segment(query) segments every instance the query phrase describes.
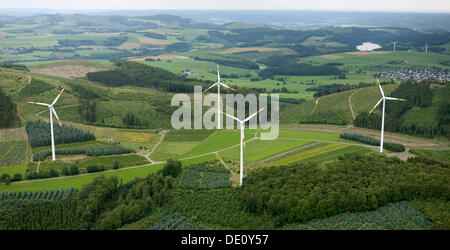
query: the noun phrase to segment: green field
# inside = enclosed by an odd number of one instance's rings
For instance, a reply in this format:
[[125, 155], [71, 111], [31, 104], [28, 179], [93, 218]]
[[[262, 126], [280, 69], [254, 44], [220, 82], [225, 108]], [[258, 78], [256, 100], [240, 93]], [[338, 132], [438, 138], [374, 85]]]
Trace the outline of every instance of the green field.
[[[240, 131], [234, 130], [217, 130], [214, 134], [206, 138], [201, 144], [197, 146], [187, 153], [175, 158], [179, 159], [200, 155], [213, 152], [237, 145], [240, 143]], [[255, 131], [250, 130], [246, 129], [245, 132], [245, 137], [247, 141], [252, 138]]]
[[28, 147], [28, 145], [26, 141], [10, 141], [6, 142], [0, 142], [0, 166], [12, 166], [19, 165], [23, 164], [27, 155]]
[[[68, 156], [66, 157], [62, 156], [58, 156], [58, 158], [63, 160], [52, 161], [49, 159], [45, 161], [40, 163], [39, 170], [47, 170], [54, 169], [61, 172], [64, 167], [68, 168], [73, 165], [77, 165], [81, 173], [86, 173], [86, 167], [94, 165], [103, 165], [106, 170], [112, 169], [114, 160], [118, 162], [120, 168], [124, 168], [136, 166], [145, 165], [149, 163], [147, 159], [141, 156], [137, 155], [121, 155], [117, 156], [90, 157], [83, 158], [83, 156], [79, 156], [74, 159], [71, 158], [74, 156]], [[32, 162], [28, 167], [30, 170], [35, 171], [38, 165]]]
[[[295, 148], [301, 147], [309, 144], [311, 142], [303, 141], [291, 141], [281, 140], [254, 140], [246, 143], [244, 151], [244, 157], [245, 161], [259, 161]], [[221, 152], [220, 155], [221, 157], [234, 159], [236, 160], [240, 159], [240, 147], [234, 147], [234, 148]]]

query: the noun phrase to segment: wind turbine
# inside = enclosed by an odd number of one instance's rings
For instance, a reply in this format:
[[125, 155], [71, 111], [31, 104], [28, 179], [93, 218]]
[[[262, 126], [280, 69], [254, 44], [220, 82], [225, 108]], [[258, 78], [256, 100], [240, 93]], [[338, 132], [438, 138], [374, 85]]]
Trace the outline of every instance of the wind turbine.
[[245, 138], [244, 131], [245, 123], [251, 119], [263, 110], [266, 107], [263, 107], [255, 113], [246, 118], [247, 119], [241, 120], [224, 112], [220, 112], [227, 116], [239, 122], [240, 123], [241, 137], [240, 135], [241, 140], [240, 147], [240, 186], [242, 186], [243, 174], [243, 151], [245, 147]]
[[396, 48], [396, 44], [399, 42], [398, 41], [392, 42], [390, 43], [393, 43], [393, 51], [395, 54]]
[[54, 114], [60, 126], [62, 127], [61, 121], [60, 120], [53, 106], [56, 103], [66, 87], [65, 85], [64, 88], [60, 91], [58, 95], [51, 104], [42, 103], [34, 102], [30, 102], [28, 103], [35, 104], [45, 106], [46, 106], [49, 108], [50, 112], [50, 123], [51, 139], [52, 157], [52, 161], [55, 161], [55, 148], [54, 141], [53, 122], [53, 118], [52, 113]]
[[220, 81], [219, 65], [217, 63], [217, 78], [218, 78], [217, 82], [212, 85], [203, 91], [203, 93], [207, 92], [210, 89], [217, 85], [217, 107], [218, 105], [217, 114], [217, 129], [219, 129], [221, 128], [220, 123], [221, 118], [220, 114], [221, 110], [220, 101], [221, 101], [220, 90], [220, 86], [230, 89], [236, 92], [237, 91]]
[[369, 114], [370, 115], [381, 102], [382, 100], [383, 102], [382, 123], [381, 128], [380, 150], [380, 153], [384, 152], [383, 151], [384, 130], [385, 105], [385, 101], [388, 100], [402, 101], [406, 101], [406, 99], [395, 98], [391, 97], [385, 97], [385, 96], [380, 83], [378, 77], [376, 79], [378, 83], [379, 88], [382, 95], [382, 97], [372, 109]]

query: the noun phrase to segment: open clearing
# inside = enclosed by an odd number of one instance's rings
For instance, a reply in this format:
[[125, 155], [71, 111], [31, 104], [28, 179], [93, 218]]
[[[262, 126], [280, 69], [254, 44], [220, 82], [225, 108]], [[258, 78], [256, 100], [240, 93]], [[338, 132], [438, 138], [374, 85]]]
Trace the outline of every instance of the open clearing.
[[88, 67], [81, 65], [63, 65], [61, 66], [57, 66], [33, 70], [34, 73], [37, 73], [49, 75], [66, 78], [78, 78], [85, 77], [87, 73], [101, 71], [100, 69], [92, 67]]
[[328, 59], [331, 60], [335, 60], [343, 57], [335, 55], [329, 54], [325, 54], [327, 55], [322, 55], [317, 57]]

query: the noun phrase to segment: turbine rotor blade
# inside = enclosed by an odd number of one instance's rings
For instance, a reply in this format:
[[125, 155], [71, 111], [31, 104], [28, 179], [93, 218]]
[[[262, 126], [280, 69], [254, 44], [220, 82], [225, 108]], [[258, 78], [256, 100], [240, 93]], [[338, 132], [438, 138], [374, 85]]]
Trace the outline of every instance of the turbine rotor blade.
[[396, 98], [390, 97], [386, 97], [384, 98], [388, 100], [403, 101], [407, 101], [407, 99]]
[[55, 99], [51, 105], [53, 105], [57, 102], [59, 98], [62, 94], [63, 93], [65, 88], [67, 87], [65, 85], [61, 91], [60, 91], [58, 95]]
[[61, 127], [62, 127], [62, 124], [56, 112], [52, 106], [51, 109], [51, 110], [53, 114], [54, 114], [57, 119], [58, 122]]
[[33, 104], [45, 106], [47, 106], [47, 107], [51, 105], [44, 103], [33, 102], [29, 102], [27, 103]]
[[212, 88], [218, 84], [220, 83], [215, 83], [203, 91], [203, 93], [207, 92], [208, 90]]
[[382, 89], [380, 82], [377, 76], [376, 79], [378, 83], [379, 88], [383, 97], [385, 97], [384, 92]]
[[244, 120], [244, 122], [248, 121], [258, 114], [259, 113], [267, 107], [264, 107], [262, 108], [253, 114], [249, 116], [249, 117]]
[[383, 99], [382, 97], [377, 103], [371, 110], [368, 115], [370, 115], [381, 102]]
[[242, 121], [241, 120], [237, 118], [222, 111], [220, 112], [227, 116], [239, 122], [244, 122]]
[[238, 92], [236, 90], [221, 82], [218, 82], [218, 84], [219, 84], [226, 88], [230, 89], [235, 92]]
[[220, 77], [219, 64], [217, 64], [217, 72], [218, 82], [220, 82]]

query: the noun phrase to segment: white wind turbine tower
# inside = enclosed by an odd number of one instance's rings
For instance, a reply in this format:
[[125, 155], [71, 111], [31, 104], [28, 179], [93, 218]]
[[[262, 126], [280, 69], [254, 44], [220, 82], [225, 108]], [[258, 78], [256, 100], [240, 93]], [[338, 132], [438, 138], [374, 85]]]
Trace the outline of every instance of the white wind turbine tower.
[[381, 102], [382, 100], [383, 102], [382, 121], [381, 129], [380, 148], [380, 153], [384, 152], [383, 151], [384, 130], [385, 111], [385, 101], [387, 100], [406, 101], [406, 99], [395, 98], [391, 97], [385, 97], [385, 96], [380, 83], [377, 76], [377, 78], [376, 79], [378, 83], [379, 88], [382, 95], [382, 97], [372, 109], [369, 114], [370, 115]]
[[46, 106], [49, 108], [50, 114], [50, 124], [51, 138], [52, 156], [52, 160], [55, 161], [55, 148], [54, 141], [53, 122], [53, 118], [52, 114], [54, 114], [60, 126], [62, 127], [61, 121], [60, 120], [53, 106], [56, 103], [63, 92], [65, 88], [65, 86], [59, 93], [58, 95], [51, 104], [42, 103], [34, 102], [30, 102], [28, 103], [35, 104], [45, 106]]
[[243, 174], [243, 152], [245, 145], [245, 138], [244, 133], [245, 123], [251, 119], [263, 110], [266, 107], [263, 107], [255, 113], [246, 118], [247, 119], [241, 120], [224, 112], [221, 112], [225, 115], [235, 120], [240, 123], [241, 137], [240, 135], [241, 140], [240, 147], [240, 186], [242, 186]]
[[221, 129], [221, 122], [220, 124], [221, 116], [221, 104], [220, 106], [221, 101], [220, 90], [220, 86], [230, 89], [236, 92], [237, 91], [220, 81], [219, 65], [217, 63], [217, 78], [218, 78], [217, 82], [212, 85], [202, 92], [204, 93], [208, 91], [210, 89], [217, 85], [217, 108], [218, 106], [217, 113], [217, 129]]
[[391, 43], [393, 43], [393, 51], [395, 54], [396, 48], [396, 44], [399, 42], [397, 41]]

